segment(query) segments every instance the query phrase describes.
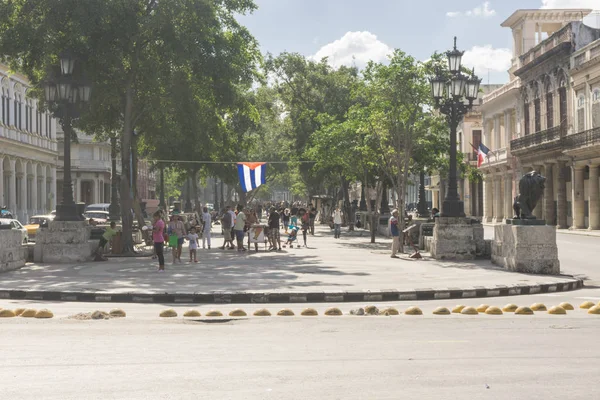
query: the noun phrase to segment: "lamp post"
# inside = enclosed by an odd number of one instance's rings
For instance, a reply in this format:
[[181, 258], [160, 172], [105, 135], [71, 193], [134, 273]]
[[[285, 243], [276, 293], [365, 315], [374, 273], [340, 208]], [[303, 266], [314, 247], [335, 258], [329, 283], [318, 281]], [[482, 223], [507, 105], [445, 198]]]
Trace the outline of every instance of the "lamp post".
[[448, 59], [449, 73], [442, 74], [439, 70], [435, 77], [430, 80], [432, 92], [436, 108], [445, 116], [450, 128], [450, 160], [448, 182], [448, 187], [442, 206], [441, 217], [465, 217], [464, 204], [460, 199], [458, 194], [457, 175], [457, 128], [461, 118], [473, 107], [473, 102], [477, 97], [481, 81], [472, 71], [469, 77], [461, 73], [461, 61], [463, 52], [456, 49], [456, 37], [454, 37], [454, 49], [445, 53]]
[[159, 209], [163, 210], [167, 210], [165, 199], [164, 178], [164, 165], [160, 164], [160, 194]]
[[92, 87], [83, 79], [81, 68], [75, 69], [77, 59], [69, 52], [64, 52], [59, 55], [60, 65], [60, 73], [54, 74], [44, 85], [44, 93], [46, 102], [55, 118], [60, 121], [64, 135], [63, 197], [61, 203], [56, 208], [56, 221], [81, 221], [82, 217], [77, 211], [73, 195], [73, 189], [71, 175], [71, 137], [74, 136], [72, 122], [80, 116], [80, 107], [85, 103], [89, 102]]

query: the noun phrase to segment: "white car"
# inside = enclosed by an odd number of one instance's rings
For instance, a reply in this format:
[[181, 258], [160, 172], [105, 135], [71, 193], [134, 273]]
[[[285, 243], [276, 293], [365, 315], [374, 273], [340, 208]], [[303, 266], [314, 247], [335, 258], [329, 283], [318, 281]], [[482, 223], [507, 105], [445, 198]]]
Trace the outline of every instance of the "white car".
[[4, 225], [6, 224], [10, 224], [12, 229], [21, 231], [22, 235], [22, 242], [25, 244], [29, 243], [28, 242], [28, 234], [27, 230], [18, 220], [14, 219], [6, 219], [2, 218], [1, 220], [0, 218], [0, 224]]

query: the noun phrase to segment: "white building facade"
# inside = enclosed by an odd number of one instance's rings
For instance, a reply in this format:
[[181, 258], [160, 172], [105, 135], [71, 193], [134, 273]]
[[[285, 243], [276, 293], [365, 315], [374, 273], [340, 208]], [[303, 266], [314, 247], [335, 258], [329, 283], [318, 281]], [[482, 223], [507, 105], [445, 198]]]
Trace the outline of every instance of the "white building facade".
[[28, 96], [29, 84], [27, 78], [19, 74], [10, 74], [7, 66], [0, 64], [0, 86], [1, 90], [0, 133], [0, 204], [8, 208], [21, 222], [26, 223], [31, 215], [45, 214], [54, 209], [56, 205], [56, 185], [57, 159], [56, 120], [40, 108], [37, 100]]

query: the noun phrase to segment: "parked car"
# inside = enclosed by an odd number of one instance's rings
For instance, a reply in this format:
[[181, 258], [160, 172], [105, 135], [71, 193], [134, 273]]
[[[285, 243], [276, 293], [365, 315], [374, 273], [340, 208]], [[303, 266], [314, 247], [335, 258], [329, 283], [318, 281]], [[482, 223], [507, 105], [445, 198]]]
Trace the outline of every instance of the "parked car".
[[95, 204], [91, 204], [86, 206], [85, 209], [85, 213], [92, 211], [103, 211], [107, 212], [109, 211], [110, 203], [99, 203]]
[[7, 224], [11, 225], [11, 229], [17, 230], [21, 231], [22, 235], [22, 242], [25, 244], [29, 243], [28, 242], [28, 235], [27, 230], [18, 220], [14, 219], [0, 218], [0, 224], [4, 225]]
[[38, 229], [40, 225], [44, 225], [52, 221], [56, 217], [53, 215], [37, 215], [30, 217], [28, 224], [24, 226], [27, 231], [28, 235], [28, 241], [34, 241]]
[[87, 211], [83, 214], [87, 221], [88, 220], [93, 219], [99, 224], [106, 224], [109, 219], [109, 212], [107, 211]]

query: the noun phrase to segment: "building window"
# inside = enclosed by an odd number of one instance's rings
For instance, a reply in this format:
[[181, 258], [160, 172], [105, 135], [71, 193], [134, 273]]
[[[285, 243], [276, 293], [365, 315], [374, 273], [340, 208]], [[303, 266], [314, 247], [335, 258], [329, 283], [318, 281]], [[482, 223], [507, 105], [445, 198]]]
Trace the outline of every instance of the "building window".
[[1, 104], [2, 110], [1, 115], [3, 124], [8, 125], [7, 117], [8, 119], [7, 107], [9, 103], [8, 88], [3, 87], [2, 90]]
[[600, 127], [600, 88], [595, 88], [592, 93], [592, 105], [591, 109], [592, 115], [592, 128], [596, 128]]
[[52, 138], [52, 126], [51, 124], [52, 120], [51, 116], [47, 113], [45, 113], [45, 118], [46, 126], [45, 133], [46, 137], [51, 138]]
[[551, 128], [554, 127], [553, 116], [554, 111], [553, 106], [553, 94], [549, 92], [546, 96], [546, 110], [547, 128]]
[[580, 132], [585, 130], [585, 96], [582, 94], [578, 96], [577, 103], [577, 130]]
[[529, 135], [530, 133], [530, 120], [529, 103], [525, 103], [524, 106], [524, 125], [525, 135]]

